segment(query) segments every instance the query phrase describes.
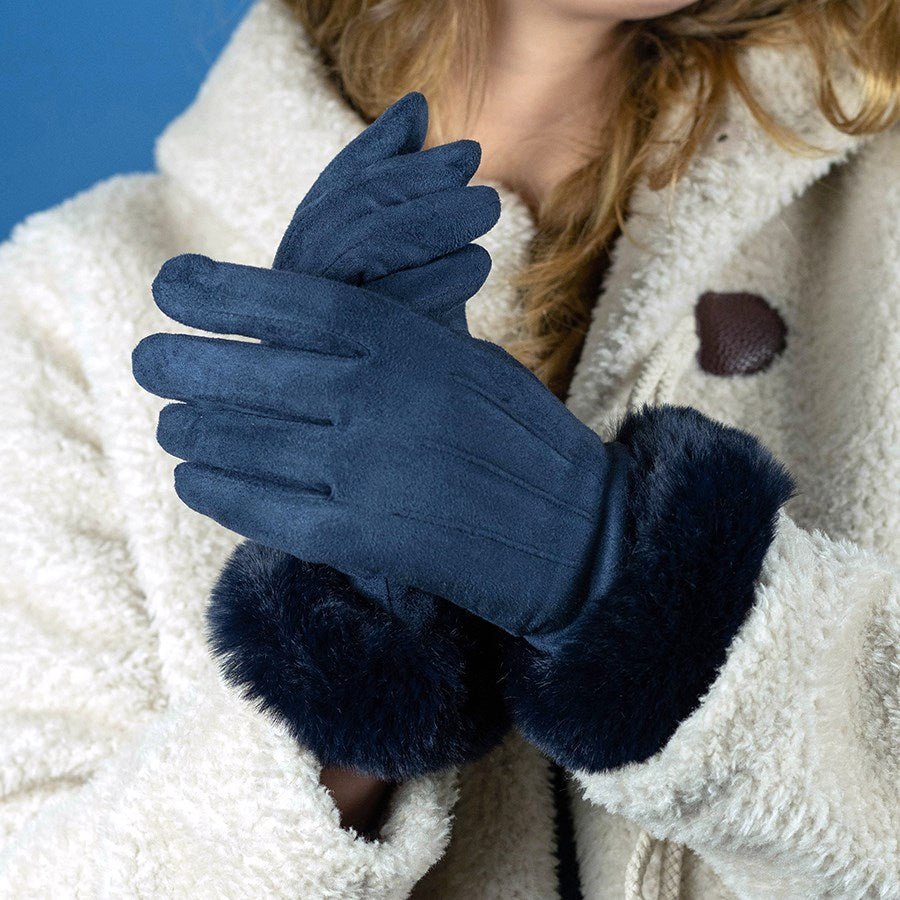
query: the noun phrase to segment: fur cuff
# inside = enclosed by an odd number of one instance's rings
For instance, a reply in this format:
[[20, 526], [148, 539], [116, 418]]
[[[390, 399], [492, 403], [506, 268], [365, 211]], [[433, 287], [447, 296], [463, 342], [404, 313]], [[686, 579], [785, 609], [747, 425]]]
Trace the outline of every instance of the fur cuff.
[[615, 439], [631, 452], [635, 462], [629, 486], [629, 520], [622, 569], [608, 594], [586, 607], [562, 646], [546, 654], [520, 639], [506, 640], [504, 688], [516, 723], [526, 737], [567, 768], [595, 771], [646, 760], [664, 746], [681, 722], [694, 711], [724, 662], [728, 648], [753, 603], [755, 582], [774, 534], [777, 514], [794, 489], [790, 476], [752, 435], [714, 422], [691, 408], [663, 406], [628, 415]]
[[219, 658], [225, 678], [288, 725], [296, 740], [313, 751], [323, 765], [346, 767], [393, 782], [473, 760], [492, 748], [508, 729], [509, 719], [497, 686], [497, 630], [452, 605], [410, 588], [402, 599], [410, 615], [399, 620], [354, 590], [348, 578], [328, 566], [304, 562], [282, 552], [246, 541], [235, 550], [215, 586], [207, 615], [210, 646]]

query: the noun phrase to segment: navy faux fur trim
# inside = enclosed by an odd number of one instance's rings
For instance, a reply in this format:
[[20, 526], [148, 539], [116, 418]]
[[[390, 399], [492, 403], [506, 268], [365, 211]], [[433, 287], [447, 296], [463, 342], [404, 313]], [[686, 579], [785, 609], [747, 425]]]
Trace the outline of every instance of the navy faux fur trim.
[[304, 562], [281, 552], [246, 541], [235, 550], [214, 588], [207, 616], [210, 646], [221, 661], [224, 677], [286, 723], [296, 740], [313, 751], [323, 765], [346, 767], [394, 782], [475, 759], [497, 743], [509, 727], [509, 719], [497, 686], [497, 631], [454, 606], [412, 589], [404, 599], [411, 615], [402, 622], [354, 590], [347, 577], [327, 566]]
[[609, 594], [587, 607], [566, 642], [548, 656], [521, 639], [507, 638], [505, 690], [515, 721], [523, 734], [552, 758], [568, 768], [596, 771], [645, 760], [663, 747], [681, 722], [695, 710], [726, 658], [727, 649], [753, 603], [754, 584], [774, 534], [777, 512], [794, 490], [790, 476], [753, 436], [713, 421], [690, 408], [663, 406], [628, 415], [615, 438], [633, 454], [626, 547], [622, 570]]

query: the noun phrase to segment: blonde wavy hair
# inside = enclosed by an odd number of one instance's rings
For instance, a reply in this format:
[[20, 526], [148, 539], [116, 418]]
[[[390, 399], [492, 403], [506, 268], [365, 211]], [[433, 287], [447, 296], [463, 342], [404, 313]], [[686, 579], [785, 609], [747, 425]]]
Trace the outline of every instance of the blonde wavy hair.
[[[801, 44], [809, 50], [819, 75], [818, 103], [827, 120], [841, 131], [858, 135], [888, 128], [900, 115], [900, 0], [702, 0], [670, 15], [620, 25], [622, 78], [614, 102], [615, 115], [598, 136], [594, 158], [559, 183], [536, 211], [537, 227], [526, 267], [515, 282], [522, 295], [526, 337], [507, 348], [560, 396], [564, 396], [581, 349], [613, 239], [622, 231], [628, 199], [636, 180], [644, 175], [653, 190], [674, 184], [714, 124], [730, 88], [736, 91], [771, 138], [794, 152], [816, 152], [767, 113], [742, 76], [737, 63], [742, 49], [752, 45]], [[463, 80], [472, 104], [478, 104], [491, 21], [491, 0], [283, 0], [293, 9], [350, 103], [370, 122], [398, 97], [415, 88], [428, 96], [434, 121], [441, 122], [441, 99], [449, 79]], [[832, 79], [836, 64], [848, 63], [861, 75], [862, 102], [854, 111], [841, 108]], [[660, 112], [687, 99], [684, 140], [662, 143]]]

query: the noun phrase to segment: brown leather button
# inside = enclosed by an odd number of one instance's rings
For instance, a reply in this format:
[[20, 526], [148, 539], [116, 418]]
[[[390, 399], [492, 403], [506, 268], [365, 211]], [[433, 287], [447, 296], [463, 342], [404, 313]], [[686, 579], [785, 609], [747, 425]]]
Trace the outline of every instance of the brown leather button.
[[700, 347], [698, 355], [700, 366], [708, 373], [721, 376], [748, 375], [764, 370], [785, 349], [787, 328], [780, 314], [762, 297], [756, 294], [736, 292], [732, 293], [706, 292], [698, 300], [695, 311]]

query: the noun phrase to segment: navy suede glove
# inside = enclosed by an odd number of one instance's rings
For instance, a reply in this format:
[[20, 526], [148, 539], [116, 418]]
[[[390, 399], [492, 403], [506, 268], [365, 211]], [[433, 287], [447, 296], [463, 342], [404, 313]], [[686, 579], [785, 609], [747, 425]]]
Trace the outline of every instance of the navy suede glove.
[[509, 632], [546, 647], [561, 639], [587, 606], [600, 601], [616, 574], [621, 552], [629, 455], [619, 444], [605, 445], [528, 371], [500, 348], [448, 329], [398, 303], [365, 289], [328, 280], [186, 256], [167, 262], [155, 283], [155, 300], [171, 318], [202, 330], [260, 338], [266, 344], [184, 335], [153, 335], [134, 351], [134, 375], [148, 391], [183, 402], [164, 409], [157, 436], [167, 451], [187, 461], [176, 469], [176, 491], [188, 505], [238, 533], [311, 562], [328, 564], [341, 571], [378, 575], [446, 599]]
[[[421, 151], [428, 130], [428, 106], [424, 95], [412, 91], [392, 105], [329, 163], [298, 206], [278, 248], [272, 267], [310, 275], [321, 275], [350, 284], [357, 284], [405, 304], [455, 330], [467, 332], [465, 302], [479, 290], [491, 269], [490, 255], [481, 247], [470, 242], [495, 225], [500, 203], [492, 187], [465, 187], [480, 164], [481, 150], [478, 142], [462, 140]], [[395, 605], [406, 586], [393, 584], [383, 577], [348, 573], [355, 589], [386, 606]]]
[[[490, 625], [437, 597], [382, 577], [345, 573], [248, 540], [236, 548], [220, 574], [207, 609], [208, 639], [227, 679], [282, 720], [301, 744], [313, 750], [322, 764], [352, 768], [393, 782], [476, 759], [496, 744], [510, 725], [498, 687], [498, 633]], [[499, 213], [498, 199], [492, 188], [465, 188], [480, 160], [480, 146], [468, 140], [420, 152], [427, 129], [427, 105], [421, 94], [410, 94], [392, 106], [333, 160], [298, 207], [276, 254], [275, 267], [295, 273], [294, 285], [315, 303], [317, 294], [330, 280], [359, 285], [417, 310], [452, 329], [466, 332], [465, 301], [478, 290], [490, 270], [490, 256], [479, 246], [465, 243], [492, 227]], [[173, 267], [192, 265], [194, 258], [184, 256], [165, 265], [153, 289], [158, 298]], [[252, 277], [243, 282], [249, 304], [258, 291]], [[261, 435], [255, 448], [267, 452]]]
[[272, 267], [359, 285], [414, 307], [419, 312], [456, 330], [466, 330], [465, 303], [482, 285], [491, 267], [489, 253], [471, 242], [493, 227], [499, 215], [499, 200], [494, 190], [486, 186], [466, 186], [480, 164], [481, 146], [475, 141], [462, 140], [421, 151], [428, 125], [428, 109], [424, 95], [413, 91], [397, 101], [334, 158], [299, 204], [276, 253]]
[[463, 305], [488, 274], [487, 253], [467, 243], [492, 225], [498, 212], [493, 191], [463, 187], [478, 163], [478, 147], [465, 142], [420, 153], [427, 111], [420, 95], [407, 95], [339, 155], [300, 204], [270, 271], [186, 255], [167, 262], [153, 286], [157, 303], [173, 319], [208, 331], [244, 335], [263, 343], [155, 334], [134, 351], [134, 375], [150, 391], [183, 402], [164, 409], [157, 436], [166, 450], [187, 461], [176, 469], [176, 488], [186, 504], [254, 540], [239, 546], [217, 582], [209, 612], [210, 639], [228, 678], [277, 713], [321, 761], [397, 780], [477, 758], [502, 738], [511, 714], [526, 737], [566, 767], [593, 770], [644, 760], [662, 747], [712, 681], [753, 599], [755, 579], [774, 532], [775, 515], [792, 490], [789, 474], [748, 434], [713, 423], [693, 410], [665, 407], [630, 414], [612, 444], [605, 444], [504, 351], [467, 335]]

